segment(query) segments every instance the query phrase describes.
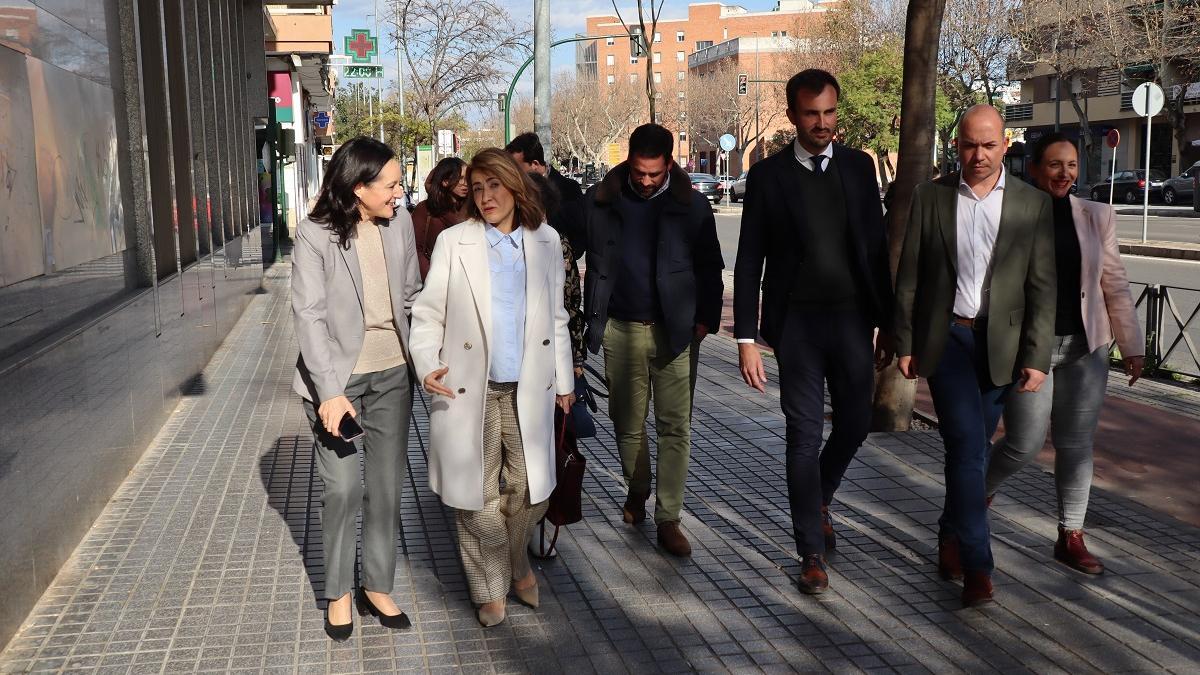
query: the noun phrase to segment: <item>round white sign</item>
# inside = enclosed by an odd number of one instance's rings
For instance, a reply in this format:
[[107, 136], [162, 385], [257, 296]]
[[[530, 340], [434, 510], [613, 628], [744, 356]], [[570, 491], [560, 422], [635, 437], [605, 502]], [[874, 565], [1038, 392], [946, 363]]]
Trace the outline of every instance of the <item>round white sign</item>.
[[719, 139], [719, 146], [725, 151], [732, 151], [736, 146], [736, 140], [734, 136], [730, 134], [724, 134]]
[[1160, 86], [1152, 82], [1146, 82], [1136, 88], [1132, 96], [1132, 106], [1137, 115], [1153, 117], [1161, 111], [1165, 102], [1164, 92]]

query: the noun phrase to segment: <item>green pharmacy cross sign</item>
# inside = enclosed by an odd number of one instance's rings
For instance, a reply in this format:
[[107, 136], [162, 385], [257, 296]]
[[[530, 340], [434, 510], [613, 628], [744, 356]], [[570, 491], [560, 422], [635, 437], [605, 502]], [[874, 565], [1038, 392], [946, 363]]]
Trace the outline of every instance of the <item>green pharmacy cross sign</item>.
[[352, 29], [349, 35], [344, 38], [344, 52], [351, 57], [354, 63], [369, 63], [378, 53], [378, 41], [377, 37], [372, 37], [368, 29]]
[[343, 69], [343, 76], [346, 78], [357, 78], [362, 79], [379, 78], [383, 77], [383, 66], [379, 65], [346, 65]]

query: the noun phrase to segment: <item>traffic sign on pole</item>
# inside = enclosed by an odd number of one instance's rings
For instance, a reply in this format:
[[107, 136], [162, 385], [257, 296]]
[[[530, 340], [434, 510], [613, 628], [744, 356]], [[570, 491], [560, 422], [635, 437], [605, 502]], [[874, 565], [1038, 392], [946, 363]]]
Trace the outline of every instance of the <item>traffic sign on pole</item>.
[[1161, 111], [1165, 102], [1164, 93], [1160, 86], [1152, 82], [1145, 82], [1138, 86], [1133, 93], [1132, 105], [1136, 113], [1146, 117], [1145, 172], [1143, 194], [1143, 217], [1142, 242], [1146, 243], [1148, 232], [1148, 205], [1151, 188], [1150, 160], [1151, 148], [1152, 117]]
[[1115, 172], [1117, 155], [1116, 150], [1120, 141], [1120, 135], [1117, 129], [1113, 127], [1106, 135], [1105, 141], [1107, 146], [1112, 150], [1112, 163], [1110, 171], [1110, 194], [1109, 205], [1112, 206], [1113, 202], [1115, 182]]

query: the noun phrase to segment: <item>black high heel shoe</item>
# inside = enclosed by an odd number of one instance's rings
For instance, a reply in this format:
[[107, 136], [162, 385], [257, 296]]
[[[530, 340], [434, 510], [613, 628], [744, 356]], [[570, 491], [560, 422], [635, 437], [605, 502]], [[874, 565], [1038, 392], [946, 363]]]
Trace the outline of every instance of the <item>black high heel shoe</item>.
[[370, 614], [379, 620], [380, 625], [390, 629], [406, 629], [411, 628], [412, 624], [409, 618], [403, 611], [396, 615], [389, 615], [382, 612], [369, 600], [365, 592], [361, 588], [356, 595], [356, 603], [359, 615], [364, 616]]
[[337, 642], [343, 642], [349, 639], [353, 632], [354, 623], [352, 617], [350, 622], [346, 624], [339, 624], [337, 625], [330, 623], [329, 618], [328, 609], [326, 609], [324, 624], [324, 629], [329, 638]]

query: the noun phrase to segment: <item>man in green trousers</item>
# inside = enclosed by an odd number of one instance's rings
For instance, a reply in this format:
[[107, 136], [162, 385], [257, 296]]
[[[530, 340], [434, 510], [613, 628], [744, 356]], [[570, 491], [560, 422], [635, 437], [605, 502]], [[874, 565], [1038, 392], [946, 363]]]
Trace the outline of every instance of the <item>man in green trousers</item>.
[[655, 517], [658, 543], [672, 555], [690, 556], [691, 545], [679, 526], [690, 450], [692, 352], [704, 336], [718, 329], [722, 305], [722, 260], [712, 209], [703, 195], [692, 189], [688, 174], [672, 161], [673, 133], [661, 126], [648, 123], [635, 129], [629, 140], [629, 159], [610, 170], [602, 182], [590, 189], [586, 197], [587, 261], [584, 304], [587, 322], [587, 346], [594, 354], [604, 347], [606, 379], [610, 390], [609, 413], [613, 421], [628, 494], [623, 510], [623, 520], [631, 525], [644, 521], [652, 484], [651, 464], [645, 427], [649, 403], [653, 396], [658, 443]]

